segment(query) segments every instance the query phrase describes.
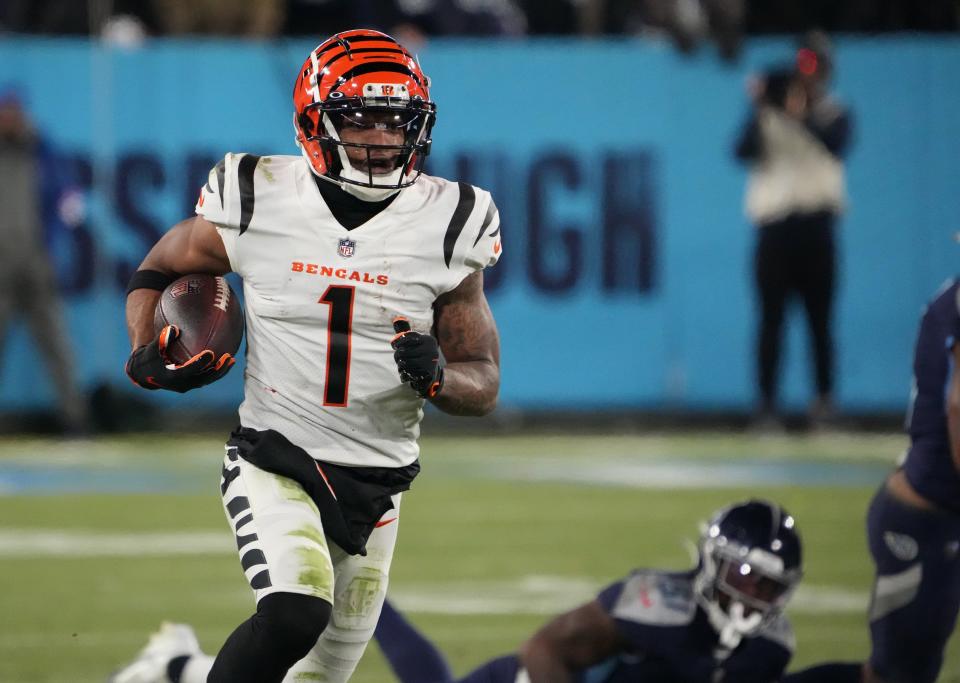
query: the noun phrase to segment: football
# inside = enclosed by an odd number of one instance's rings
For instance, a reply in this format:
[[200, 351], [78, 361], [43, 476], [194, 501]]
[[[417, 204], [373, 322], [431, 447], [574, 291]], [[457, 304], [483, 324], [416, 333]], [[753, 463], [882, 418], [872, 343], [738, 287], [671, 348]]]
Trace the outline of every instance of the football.
[[225, 353], [235, 355], [240, 345], [244, 331], [244, 318], [240, 302], [224, 277], [207, 274], [184, 275], [172, 283], [163, 291], [155, 310], [154, 327], [157, 334], [168, 324], [175, 325], [180, 331], [180, 335], [166, 351], [170, 361], [180, 364], [206, 349], [212, 350], [218, 359]]

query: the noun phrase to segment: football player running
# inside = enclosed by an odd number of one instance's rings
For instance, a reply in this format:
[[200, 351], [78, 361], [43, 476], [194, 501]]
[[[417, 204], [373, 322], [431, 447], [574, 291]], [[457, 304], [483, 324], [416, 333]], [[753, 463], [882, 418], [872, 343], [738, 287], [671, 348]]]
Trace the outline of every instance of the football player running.
[[955, 369], [960, 366], [960, 280], [952, 279], [945, 283], [923, 312], [915, 347], [912, 395], [907, 424], [911, 443], [903, 465], [891, 474], [874, 495], [867, 514], [868, 543], [876, 571], [869, 613], [872, 650], [867, 663], [826, 663], [789, 677], [791, 683], [934, 683], [942, 667], [946, 645], [955, 628], [960, 610], [960, 374]]
[[497, 262], [501, 249], [498, 211], [483, 189], [422, 174], [436, 113], [427, 77], [407, 50], [385, 34], [367, 29], [339, 33], [313, 49], [298, 73], [293, 93], [295, 134], [303, 156], [228, 154], [210, 173], [196, 206], [197, 216], [177, 224], [150, 250], [129, 288], [126, 311], [133, 351], [126, 365], [130, 378], [143, 388], [183, 392], [216, 380], [228, 371], [234, 359], [204, 351], [180, 366], [169, 363], [164, 352], [179, 330], [168, 326], [158, 337], [151, 326], [160, 291], [181, 273], [235, 273], [244, 280], [247, 356], [240, 424], [228, 439], [220, 489], [245, 576], [256, 596], [256, 612], [230, 635], [214, 659], [201, 653], [190, 627], [166, 623], [134, 661], [110, 678], [116, 683], [243, 683], [318, 680], [334, 683], [348, 680], [374, 631], [386, 589], [399, 521], [400, 498], [418, 472], [418, 441], [424, 401], [455, 415], [485, 415], [495, 407], [499, 386], [499, 340], [484, 293], [482, 269]]
[[[459, 683], [623, 683], [639, 681], [654, 683], [715, 683], [722, 680], [740, 683], [773, 683], [779, 679], [793, 654], [794, 640], [792, 629], [782, 611], [802, 576], [801, 541], [793, 518], [779, 506], [763, 500], [752, 500], [727, 507], [713, 515], [699, 542], [699, 566], [687, 572], [639, 570], [599, 592], [597, 598], [554, 619], [539, 630], [521, 648], [519, 653], [492, 660], [461, 679]], [[450, 683], [454, 678], [438, 650], [398, 613], [389, 602], [385, 603], [375, 635], [379, 644], [401, 683]]]

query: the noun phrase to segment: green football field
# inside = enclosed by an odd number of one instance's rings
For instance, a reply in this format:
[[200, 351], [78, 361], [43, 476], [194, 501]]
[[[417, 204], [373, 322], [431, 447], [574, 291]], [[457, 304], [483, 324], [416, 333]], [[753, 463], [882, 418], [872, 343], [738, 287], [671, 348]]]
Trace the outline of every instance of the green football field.
[[[794, 667], [829, 658], [860, 659], [868, 652], [865, 610], [872, 577], [863, 530], [867, 501], [906, 444], [901, 436], [853, 435], [761, 437], [719, 433], [686, 435], [561, 436], [542, 434], [482, 438], [424, 438], [422, 472], [402, 505], [402, 526], [390, 584], [393, 598], [442, 648], [459, 674], [489, 658], [512, 650], [548, 617], [586, 600], [607, 583], [640, 566], [676, 568], [688, 567], [699, 524], [717, 506], [752, 495], [773, 498], [794, 513], [806, 545], [806, 576], [790, 610], [799, 637]], [[5, 438], [0, 448], [0, 683], [82, 683], [99, 681], [138, 650], [162, 619], [193, 624], [206, 650], [214, 651], [234, 626], [248, 616], [253, 607], [221, 509], [218, 486], [223, 440], [216, 436], [150, 436], [63, 442]], [[362, 683], [393, 681], [375, 645], [369, 649], [353, 680]], [[941, 681], [960, 683], [960, 643], [954, 638]]]

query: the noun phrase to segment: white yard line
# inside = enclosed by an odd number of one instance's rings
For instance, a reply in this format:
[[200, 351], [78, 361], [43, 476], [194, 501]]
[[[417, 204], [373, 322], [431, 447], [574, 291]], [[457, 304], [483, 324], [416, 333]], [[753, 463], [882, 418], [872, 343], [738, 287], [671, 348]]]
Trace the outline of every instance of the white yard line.
[[[426, 435], [421, 443], [427, 458], [476, 460], [487, 461], [512, 456], [526, 458], [533, 454], [553, 453], [563, 458], [594, 458], [598, 457], [647, 458], [669, 462], [679, 456], [695, 460], [727, 459], [751, 455], [771, 460], [820, 459], [833, 463], [840, 461], [871, 461], [890, 463], [900, 455], [908, 443], [903, 434], [838, 433], [826, 435], [755, 436], [731, 431], [700, 431], [690, 435], [657, 433], [574, 436], [542, 434], [526, 435], [511, 434], [493, 435], [482, 439]], [[175, 436], [150, 434], [137, 437], [98, 437], [87, 439], [65, 440], [24, 437], [0, 437], [0, 462], [25, 465], [80, 466], [107, 468], [119, 465], [150, 466], [151, 462], [202, 467], [217, 464], [223, 452], [224, 433], [222, 437], [193, 435]]]
[[[542, 575], [528, 575], [523, 577], [485, 581], [432, 582], [428, 584], [392, 583], [390, 595], [404, 609], [411, 612], [443, 614], [550, 614], [557, 613], [590, 599], [602, 588], [602, 581], [591, 577], [573, 577]], [[40, 530], [0, 528], [0, 558], [38, 558], [43, 557], [72, 558], [213, 555], [235, 554], [236, 548], [233, 539], [227, 531], [209, 532], [100, 533], [95, 531], [46, 529]], [[791, 605], [791, 612], [816, 614], [864, 612], [867, 604], [867, 594], [829, 586], [802, 585]]]
[[[592, 599], [603, 586], [602, 582], [589, 578], [542, 576], [533, 575], [514, 579], [486, 582], [433, 583], [429, 585], [391, 584], [390, 597], [405, 611], [422, 613], [495, 615], [500, 614], [556, 614]], [[811, 585], [800, 587], [789, 608], [789, 613], [808, 614], [866, 613], [868, 594], [836, 587]]]
[[111, 557], [123, 556], [132, 557], [174, 555], [217, 555], [236, 552], [236, 546], [232, 537], [225, 529], [221, 532], [112, 533], [77, 530], [49, 530], [11, 529], [0, 529], [0, 557]]
[[[494, 460], [451, 458], [433, 471], [433, 476], [461, 479], [468, 476], [488, 480], [622, 487], [641, 489], [677, 489], [736, 488], [754, 485], [781, 486], [874, 486], [889, 472], [886, 464], [874, 462], [827, 462], [777, 459], [705, 460], [615, 456], [569, 457], [500, 455]], [[104, 468], [101, 464], [90, 467], [50, 463], [12, 466], [10, 461], [0, 460], [0, 497], [46, 491], [80, 491], [141, 492], [153, 482], [158, 491], [177, 491], [197, 485], [196, 477], [186, 477], [191, 470], [172, 468], [170, 462], [152, 471], [149, 466]], [[213, 482], [216, 473], [211, 466], [203, 475]]]

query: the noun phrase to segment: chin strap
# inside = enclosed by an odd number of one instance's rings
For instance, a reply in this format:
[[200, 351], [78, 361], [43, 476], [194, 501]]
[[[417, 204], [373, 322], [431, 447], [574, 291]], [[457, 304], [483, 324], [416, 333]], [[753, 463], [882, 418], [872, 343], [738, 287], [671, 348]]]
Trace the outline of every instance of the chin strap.
[[398, 188], [372, 188], [360, 186], [345, 182], [335, 183], [346, 192], [364, 201], [372, 202], [381, 201], [400, 191]]
[[759, 612], [754, 612], [748, 616], [744, 616], [744, 607], [742, 603], [735, 601], [730, 604], [729, 611], [725, 613], [717, 606], [715, 610], [708, 610], [711, 623], [718, 632], [720, 644], [724, 647], [732, 650], [738, 646], [744, 635], [748, 635], [757, 629], [763, 620], [763, 615]]
[[364, 201], [372, 202], [381, 201], [400, 191], [400, 188], [371, 188], [354, 185], [350, 183], [339, 181], [329, 177], [315, 173], [304, 151], [303, 156], [312, 174], [317, 178], [324, 182], [332, 184], [355, 197]]

